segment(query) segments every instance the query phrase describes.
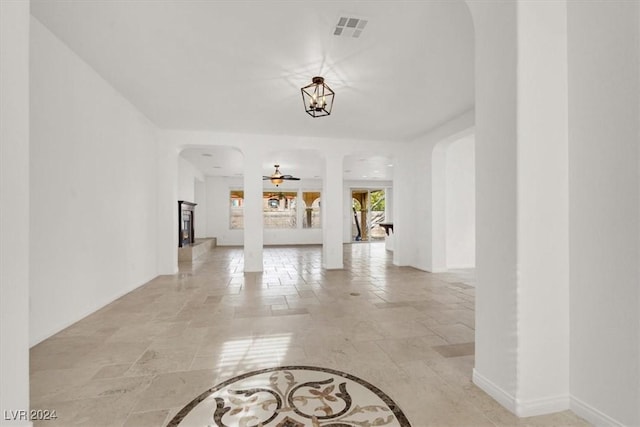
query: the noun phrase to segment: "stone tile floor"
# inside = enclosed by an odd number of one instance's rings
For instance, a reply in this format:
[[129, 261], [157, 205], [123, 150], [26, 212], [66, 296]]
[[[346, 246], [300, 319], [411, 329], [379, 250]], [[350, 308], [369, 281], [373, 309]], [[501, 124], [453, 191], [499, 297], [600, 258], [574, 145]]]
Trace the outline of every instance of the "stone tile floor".
[[156, 278], [31, 349], [31, 404], [33, 409], [55, 409], [59, 419], [34, 423], [38, 426], [162, 426], [194, 398], [211, 386], [248, 371], [284, 365], [312, 365], [348, 372], [380, 388], [400, 406], [414, 426], [584, 426], [588, 424], [570, 412], [520, 419], [509, 413], [472, 383], [474, 327], [474, 271], [459, 271], [442, 274], [431, 274], [407, 267], [394, 267], [382, 243], [345, 245], [345, 269], [323, 271], [320, 246], [268, 247], [264, 249], [264, 273], [243, 273], [243, 249], [218, 247], [192, 264], [181, 265], [179, 274]]

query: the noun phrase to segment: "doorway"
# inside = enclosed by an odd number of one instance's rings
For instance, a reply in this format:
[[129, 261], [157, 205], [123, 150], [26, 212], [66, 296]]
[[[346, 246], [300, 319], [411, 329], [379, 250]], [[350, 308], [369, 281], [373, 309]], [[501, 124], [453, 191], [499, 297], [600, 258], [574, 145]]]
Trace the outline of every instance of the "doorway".
[[384, 241], [386, 236], [385, 229], [379, 225], [385, 222], [385, 212], [386, 206], [384, 189], [351, 189], [352, 211], [352, 215], [351, 238], [352, 242], [363, 242]]

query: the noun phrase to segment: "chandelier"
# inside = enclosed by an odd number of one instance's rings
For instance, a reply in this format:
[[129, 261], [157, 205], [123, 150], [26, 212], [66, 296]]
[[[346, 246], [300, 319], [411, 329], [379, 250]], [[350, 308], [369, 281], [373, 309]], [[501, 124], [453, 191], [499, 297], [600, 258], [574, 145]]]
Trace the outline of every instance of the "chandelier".
[[335, 92], [326, 85], [323, 77], [316, 76], [312, 78], [312, 83], [302, 88], [301, 89], [305, 111], [312, 117], [318, 117], [327, 116], [331, 114]]

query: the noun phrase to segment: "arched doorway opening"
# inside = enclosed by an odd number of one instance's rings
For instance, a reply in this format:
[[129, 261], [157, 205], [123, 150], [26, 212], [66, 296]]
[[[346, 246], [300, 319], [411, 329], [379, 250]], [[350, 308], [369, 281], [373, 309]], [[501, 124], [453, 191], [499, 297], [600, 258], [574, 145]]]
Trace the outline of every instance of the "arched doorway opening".
[[433, 192], [432, 196], [433, 258], [432, 271], [446, 271], [450, 269], [464, 269], [475, 268], [475, 239], [476, 225], [475, 202], [476, 193], [475, 176], [475, 135], [469, 130], [437, 143], [433, 150], [432, 157], [432, 174]]

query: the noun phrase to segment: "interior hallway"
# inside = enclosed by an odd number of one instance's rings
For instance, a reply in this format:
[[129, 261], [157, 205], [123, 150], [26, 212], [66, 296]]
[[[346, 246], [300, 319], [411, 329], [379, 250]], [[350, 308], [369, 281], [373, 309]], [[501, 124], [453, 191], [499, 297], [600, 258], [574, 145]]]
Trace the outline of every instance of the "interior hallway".
[[320, 246], [272, 247], [264, 248], [264, 273], [243, 274], [243, 248], [218, 247], [194, 264], [182, 264], [177, 275], [160, 276], [31, 349], [31, 407], [57, 410], [58, 420], [35, 422], [43, 426], [165, 426], [179, 410], [205, 390], [240, 373], [281, 365], [311, 365], [340, 370], [357, 376], [384, 390], [402, 409], [414, 426], [572, 426], [589, 425], [570, 412], [529, 418], [517, 418], [472, 384], [474, 325], [474, 293], [472, 272], [432, 274], [411, 268], [393, 266], [383, 243], [345, 245], [345, 270], [322, 270]]

